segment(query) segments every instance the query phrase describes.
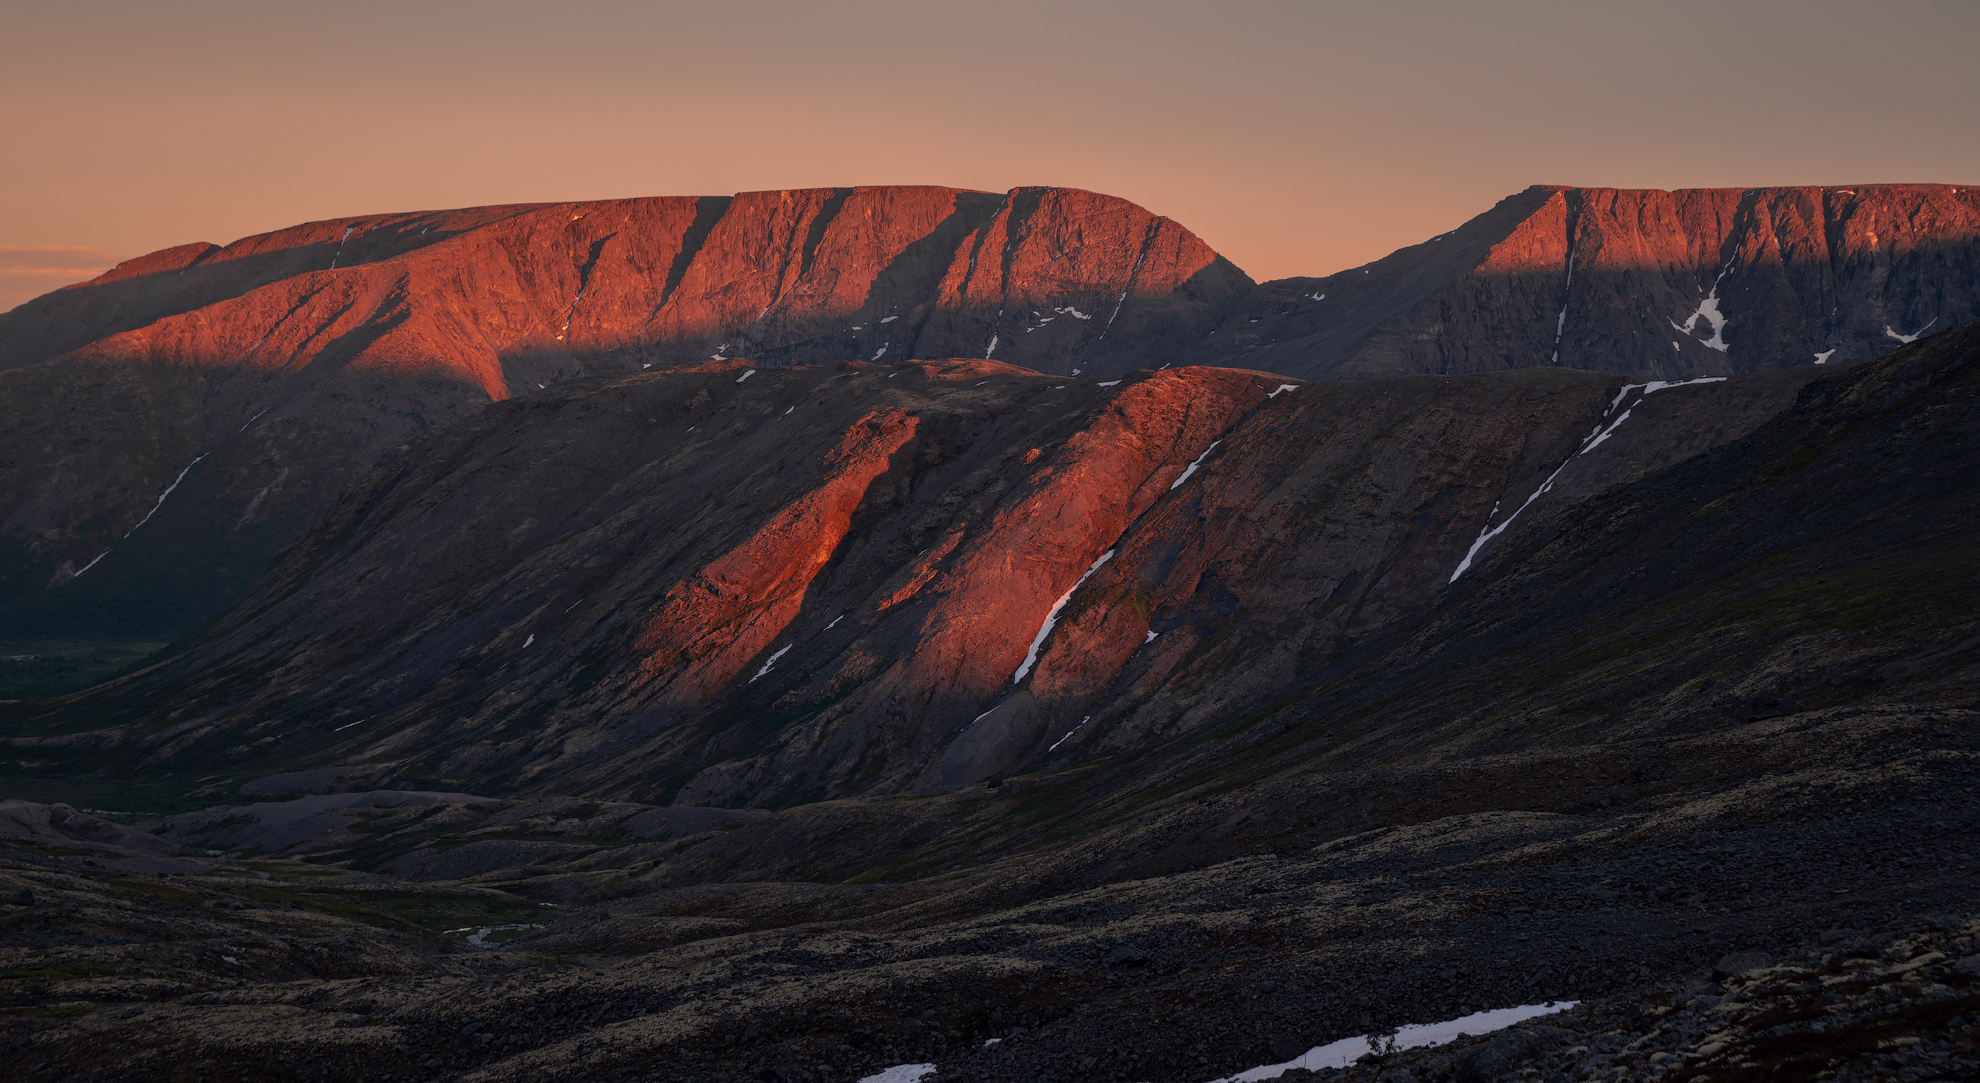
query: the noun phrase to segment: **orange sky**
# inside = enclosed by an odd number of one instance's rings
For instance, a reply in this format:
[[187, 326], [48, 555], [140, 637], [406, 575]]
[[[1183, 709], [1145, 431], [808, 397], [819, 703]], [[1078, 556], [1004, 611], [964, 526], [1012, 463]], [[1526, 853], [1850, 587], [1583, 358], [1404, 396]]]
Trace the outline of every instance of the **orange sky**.
[[607, 0], [289, 3], [100, 1], [11, 7], [0, 43], [0, 309], [141, 251], [200, 239], [219, 242], [313, 218], [462, 205], [858, 184], [933, 183], [997, 190], [1024, 183], [1080, 186], [1123, 196], [1179, 220], [1257, 278], [1328, 273], [1442, 232], [1532, 182], [1659, 188], [1916, 181], [1980, 184], [1980, 68], [1967, 55], [1980, 34], [1980, 4], [1959, 0], [1870, 3], [1434, 3], [916, 2], [679, 4]]

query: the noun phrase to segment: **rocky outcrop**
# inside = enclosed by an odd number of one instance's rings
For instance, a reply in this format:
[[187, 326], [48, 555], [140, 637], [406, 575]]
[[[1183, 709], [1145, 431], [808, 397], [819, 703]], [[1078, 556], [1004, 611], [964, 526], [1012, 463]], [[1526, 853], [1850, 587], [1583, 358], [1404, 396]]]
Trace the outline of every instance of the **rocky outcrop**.
[[1210, 339], [1223, 344], [1195, 355], [1206, 363], [1237, 364], [1313, 379], [1562, 366], [1668, 381], [1884, 354], [1904, 342], [1980, 317], [1980, 190], [1946, 185], [1881, 185], [1661, 191], [1535, 186], [1450, 232], [1332, 277], [1270, 281]]

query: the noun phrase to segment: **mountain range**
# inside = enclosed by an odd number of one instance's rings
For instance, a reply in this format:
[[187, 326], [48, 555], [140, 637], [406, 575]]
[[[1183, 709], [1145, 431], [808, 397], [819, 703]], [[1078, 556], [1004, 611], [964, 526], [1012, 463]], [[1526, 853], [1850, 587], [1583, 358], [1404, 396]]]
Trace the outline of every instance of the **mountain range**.
[[307, 224], [226, 245], [191, 244], [154, 253], [0, 315], [0, 618], [18, 639], [171, 640], [238, 601], [278, 553], [388, 453], [502, 402], [583, 378], [732, 359], [768, 366], [979, 357], [1058, 375], [1096, 378], [1182, 365], [1239, 366], [1305, 379], [1484, 372], [1555, 365], [1663, 381], [1869, 356], [1976, 316], [1980, 195], [1946, 184], [1660, 192], [1533, 187], [1447, 234], [1329, 278], [1255, 283], [1183, 227], [1119, 199], [1070, 189], [1022, 188], [1003, 194], [909, 187], [825, 189], [380, 215]]
[[9, 563], [0, 625], [23, 640], [176, 641], [107, 682], [0, 703], [1, 1051], [25, 1078], [296, 1075], [303, 1078], [833, 1080], [939, 1063], [942, 1080], [1139, 1079], [1200, 1083], [1340, 1039], [1522, 1003], [1564, 1014], [1433, 1057], [1374, 1052], [1340, 1077], [1398, 1083], [1715, 1077], [1781, 1064], [1780, 1079], [1966, 1070], [1980, 969], [1970, 837], [1980, 828], [1979, 318], [1971, 190], [1911, 185], [1666, 193], [1536, 187], [1444, 236], [1336, 276], [1255, 284], [1180, 227], [1116, 199], [1063, 190], [850, 189], [384, 216], [157, 254], [0, 316]]

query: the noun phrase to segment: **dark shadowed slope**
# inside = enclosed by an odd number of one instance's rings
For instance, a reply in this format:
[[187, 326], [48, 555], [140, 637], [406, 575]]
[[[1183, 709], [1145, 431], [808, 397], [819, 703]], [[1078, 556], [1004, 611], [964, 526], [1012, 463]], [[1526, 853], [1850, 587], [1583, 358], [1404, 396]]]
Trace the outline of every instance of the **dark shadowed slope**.
[[1674, 386], [1554, 370], [1298, 385], [1239, 370], [1193, 369], [1069, 383], [985, 362], [768, 370], [732, 366], [631, 376], [506, 405], [383, 471], [335, 512], [226, 623], [158, 674], [57, 707], [49, 717], [118, 725], [124, 770], [237, 777], [336, 763], [433, 789], [583, 792], [664, 803], [774, 806], [838, 795], [940, 788], [1107, 755], [1156, 778], [1309, 747], [1487, 743], [1495, 733], [1635, 732], [1707, 724], [1767, 695], [1830, 704], [1883, 694], [1867, 674], [1917, 694], [1967, 696], [1964, 654], [1928, 685], [1900, 659], [1968, 623], [1971, 474], [1965, 468], [1971, 328], [1863, 367], [1804, 369]]

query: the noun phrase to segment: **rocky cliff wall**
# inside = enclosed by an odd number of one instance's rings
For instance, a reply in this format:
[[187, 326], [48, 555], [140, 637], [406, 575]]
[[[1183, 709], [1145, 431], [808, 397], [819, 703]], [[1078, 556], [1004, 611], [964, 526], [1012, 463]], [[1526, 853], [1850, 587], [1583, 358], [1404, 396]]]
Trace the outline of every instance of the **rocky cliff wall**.
[[1409, 372], [1459, 373], [1542, 366], [1572, 367], [1666, 381], [1870, 356], [1980, 316], [1980, 189], [1943, 185], [1654, 190], [1535, 187], [1449, 233], [1332, 277], [1269, 282], [1214, 336], [1225, 344], [1200, 356], [1207, 363], [1241, 364], [1308, 378], [1370, 377]]

